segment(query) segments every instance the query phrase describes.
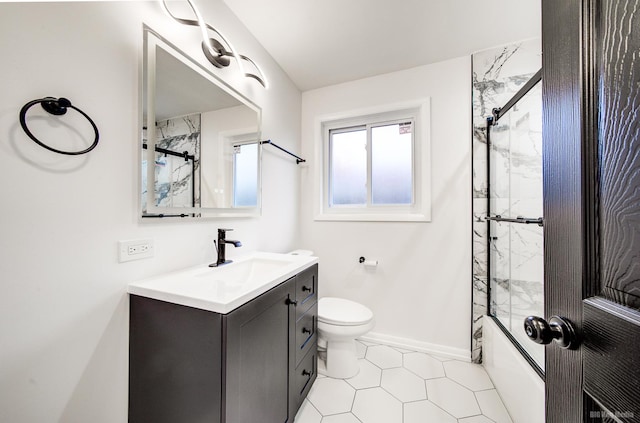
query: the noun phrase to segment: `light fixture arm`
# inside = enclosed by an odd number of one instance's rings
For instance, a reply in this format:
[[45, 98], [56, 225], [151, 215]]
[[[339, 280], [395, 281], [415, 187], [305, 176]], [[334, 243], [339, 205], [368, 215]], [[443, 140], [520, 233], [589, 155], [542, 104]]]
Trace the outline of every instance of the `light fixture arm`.
[[[255, 74], [244, 71], [244, 76], [256, 79], [263, 87], [267, 88], [265, 79], [263, 81], [264, 74], [260, 68], [253, 60], [246, 56], [241, 54], [237, 54], [239, 58], [248, 62], [257, 70], [260, 75], [259, 76]], [[234, 55], [233, 53], [225, 50], [220, 52], [221, 56], [229, 56], [233, 57]]]
[[[202, 45], [203, 51], [208, 60], [215, 66], [219, 68], [226, 67], [231, 63], [228, 57], [234, 57], [242, 74], [246, 77], [252, 78], [258, 81], [263, 87], [267, 88], [267, 83], [264, 74], [257, 64], [247, 56], [237, 53], [230, 42], [217, 30], [209, 24], [205, 22], [195, 5], [191, 0], [185, 0], [189, 5], [195, 15], [197, 20], [181, 18], [174, 15], [169, 9], [165, 0], [161, 0], [163, 8], [168, 15], [177, 22], [186, 25], [199, 27], [202, 33], [203, 40]], [[243, 67], [242, 60], [249, 62], [257, 71], [260, 75], [245, 72]], [[207, 30], [213, 31], [228, 47], [228, 49], [215, 38], [209, 37]]]

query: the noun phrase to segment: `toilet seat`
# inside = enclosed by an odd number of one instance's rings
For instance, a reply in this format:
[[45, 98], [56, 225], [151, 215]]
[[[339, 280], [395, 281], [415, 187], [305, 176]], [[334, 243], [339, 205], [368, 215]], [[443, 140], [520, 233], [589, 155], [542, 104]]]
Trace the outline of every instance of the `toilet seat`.
[[370, 309], [363, 305], [343, 298], [324, 297], [319, 300], [318, 307], [318, 321], [324, 323], [339, 326], [356, 326], [368, 324], [373, 320], [373, 314]]

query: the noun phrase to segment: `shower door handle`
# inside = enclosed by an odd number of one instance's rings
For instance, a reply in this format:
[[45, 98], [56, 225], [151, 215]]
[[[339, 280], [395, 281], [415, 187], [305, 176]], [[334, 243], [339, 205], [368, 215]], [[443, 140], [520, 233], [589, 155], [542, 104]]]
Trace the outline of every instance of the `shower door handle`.
[[576, 333], [571, 322], [564, 318], [557, 316], [552, 316], [548, 322], [543, 318], [536, 316], [529, 316], [524, 321], [524, 329], [527, 336], [536, 343], [543, 344], [548, 344], [554, 341], [562, 348], [567, 349], [575, 349], [578, 343]]

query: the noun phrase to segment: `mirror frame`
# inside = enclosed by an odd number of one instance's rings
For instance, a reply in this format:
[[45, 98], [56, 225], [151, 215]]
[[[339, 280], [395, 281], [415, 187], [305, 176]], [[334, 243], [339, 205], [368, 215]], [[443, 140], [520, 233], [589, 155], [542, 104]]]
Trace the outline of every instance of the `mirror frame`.
[[[262, 154], [261, 135], [262, 111], [260, 107], [209, 70], [205, 66], [188, 55], [157, 32], [143, 23], [143, 51], [141, 69], [141, 99], [139, 111], [140, 130], [136, 144], [139, 152], [138, 167], [138, 215], [141, 221], [157, 221], [154, 218], [195, 217], [202, 218], [239, 217], [257, 217], [261, 215], [262, 195]], [[154, 205], [155, 197], [155, 175], [153, 166], [147, 166], [147, 184], [146, 203], [147, 209], [143, 211], [142, 163], [145, 158], [148, 163], [153, 163], [156, 143], [155, 119], [156, 47], [161, 48], [195, 72], [257, 114], [256, 131], [258, 143], [257, 196], [257, 207], [220, 208], [202, 207], [159, 207]], [[146, 126], [147, 149], [142, 148], [142, 130]], [[203, 163], [199, 163], [202, 172]]]

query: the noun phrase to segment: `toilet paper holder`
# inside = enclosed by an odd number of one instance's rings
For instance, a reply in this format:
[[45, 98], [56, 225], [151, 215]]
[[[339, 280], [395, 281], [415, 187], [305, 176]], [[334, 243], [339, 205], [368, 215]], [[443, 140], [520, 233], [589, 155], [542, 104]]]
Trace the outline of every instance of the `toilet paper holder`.
[[359, 263], [364, 265], [367, 268], [376, 268], [378, 264], [378, 261], [376, 260], [367, 260], [365, 257], [361, 256], [358, 261], [359, 261]]

